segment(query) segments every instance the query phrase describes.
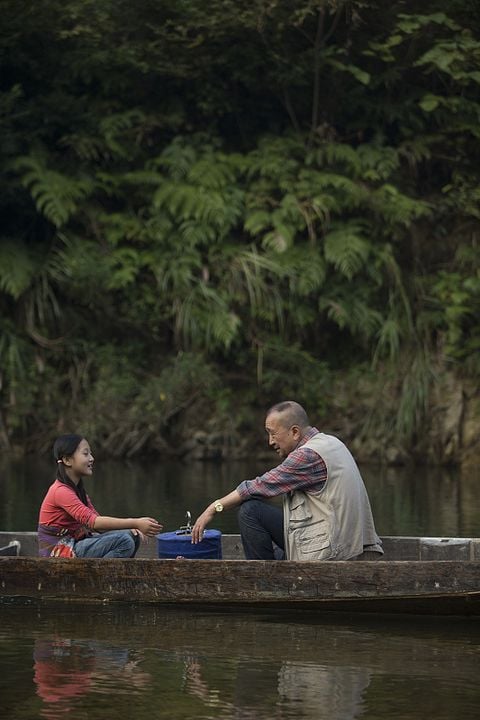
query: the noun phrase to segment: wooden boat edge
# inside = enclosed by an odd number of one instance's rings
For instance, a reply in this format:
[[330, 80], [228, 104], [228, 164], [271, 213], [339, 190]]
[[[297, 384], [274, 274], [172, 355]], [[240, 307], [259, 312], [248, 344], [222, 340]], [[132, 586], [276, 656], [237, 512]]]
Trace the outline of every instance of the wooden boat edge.
[[156, 557], [156, 544], [151, 542], [135, 560], [81, 560], [41, 559], [36, 554], [36, 532], [0, 532], [0, 545], [13, 542], [19, 557], [0, 557], [0, 602], [127, 603], [150, 603], [233, 611], [298, 609], [315, 612], [408, 613], [458, 615], [480, 615], [480, 538], [384, 537], [385, 559], [372, 562], [331, 561], [327, 563], [257, 562], [245, 561], [239, 535], [222, 536], [224, 560], [161, 560]]
[[327, 563], [230, 560], [166, 560], [152, 559], [126, 560], [112, 559], [74, 560], [0, 557], [0, 598], [2, 602], [40, 602], [97, 603], [124, 602], [236, 609], [249, 608], [299, 609], [310, 611], [388, 612], [475, 615], [480, 614], [480, 561], [331, 561]]

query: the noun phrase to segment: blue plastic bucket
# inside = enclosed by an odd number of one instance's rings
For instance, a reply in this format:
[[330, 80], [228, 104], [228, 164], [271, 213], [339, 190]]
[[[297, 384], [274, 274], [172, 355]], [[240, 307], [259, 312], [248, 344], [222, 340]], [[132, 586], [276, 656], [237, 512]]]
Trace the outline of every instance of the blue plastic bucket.
[[175, 532], [167, 532], [156, 535], [157, 541], [158, 557], [164, 559], [171, 559], [181, 556], [187, 559], [222, 559], [221, 532], [214, 529], [205, 529], [203, 540], [197, 544], [192, 544], [190, 534], [178, 534]]

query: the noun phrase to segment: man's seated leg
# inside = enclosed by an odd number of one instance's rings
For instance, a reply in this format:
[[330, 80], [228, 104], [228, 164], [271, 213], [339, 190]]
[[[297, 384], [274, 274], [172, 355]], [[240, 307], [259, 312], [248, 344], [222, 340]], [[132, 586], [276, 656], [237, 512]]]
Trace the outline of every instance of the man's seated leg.
[[274, 552], [274, 544], [284, 551], [283, 520], [283, 513], [282, 509], [266, 501], [254, 499], [244, 501], [238, 510], [238, 519], [244, 552], [247, 559], [258, 560], [271, 560], [278, 559], [278, 550]]

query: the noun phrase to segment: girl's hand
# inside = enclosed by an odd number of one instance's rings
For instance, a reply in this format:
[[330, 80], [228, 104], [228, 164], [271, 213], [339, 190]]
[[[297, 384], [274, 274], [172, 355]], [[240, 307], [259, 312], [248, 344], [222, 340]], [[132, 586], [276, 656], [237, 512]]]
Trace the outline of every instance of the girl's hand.
[[140, 538], [141, 542], [148, 542], [148, 537], [145, 535], [139, 530], [135, 528], [134, 527], [131, 531], [134, 536], [138, 536]]
[[162, 531], [163, 527], [157, 520], [149, 517], [137, 518], [137, 524], [136, 529], [140, 531], [143, 534], [148, 537], [154, 536]]

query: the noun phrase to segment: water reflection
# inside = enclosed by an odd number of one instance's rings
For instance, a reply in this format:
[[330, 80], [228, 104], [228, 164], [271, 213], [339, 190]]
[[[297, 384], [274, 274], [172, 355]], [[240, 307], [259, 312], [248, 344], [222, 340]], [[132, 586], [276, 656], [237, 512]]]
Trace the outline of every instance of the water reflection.
[[306, 614], [244, 615], [197, 613], [145, 607], [131, 608], [28, 608], [0, 606], [0, 687], [3, 716], [13, 720], [25, 718], [109, 720], [121, 714], [125, 717], [185, 720], [190, 718], [233, 720], [349, 720], [387, 716], [392, 720], [421, 720], [431, 716], [439, 720], [472, 720], [478, 716], [479, 686], [480, 623], [474, 619], [445, 621], [425, 618], [394, 619], [312, 616]]
[[42, 700], [41, 716], [50, 720], [74, 716], [80, 699], [89, 693], [110, 694], [113, 690], [117, 695], [130, 694], [146, 686], [151, 678], [150, 674], [140, 670], [138, 666], [141, 659], [141, 653], [132, 653], [128, 648], [115, 646], [92, 640], [80, 640], [59, 636], [53, 639], [35, 638], [33, 651], [34, 679], [37, 694]]
[[260, 717], [267, 717], [273, 720], [299, 717], [335, 720], [352, 720], [361, 714], [363, 693], [370, 683], [371, 673], [361, 668], [332, 668], [311, 663], [285, 661], [260, 667], [244, 661], [236, 663], [232, 701], [226, 700], [218, 683], [208, 683], [205, 679], [200, 658], [188, 658], [185, 662], [185, 691], [201, 701], [202, 705], [220, 711], [221, 717], [243, 720], [255, 720]]
[[[212, 647], [207, 645], [201, 654], [183, 650], [159, 648], [154, 651], [158, 664], [151, 658], [148, 666], [157, 668], [157, 676], [169, 677], [180, 696], [195, 700], [195, 717], [213, 716], [228, 719], [270, 718], [279, 719], [303, 717], [333, 720], [351, 720], [359, 715], [362, 707], [362, 694], [369, 684], [372, 673], [362, 667], [344, 667], [290, 660], [267, 661], [230, 657], [224, 658], [220, 668], [211, 658]], [[98, 641], [58, 636], [53, 639], [35, 638], [33, 654], [36, 692], [43, 702], [39, 715], [48, 720], [60, 720], [65, 717], [79, 717], [91, 707], [98, 706], [99, 696], [114, 694], [119, 701], [124, 694], [131, 701], [132, 693], [143, 694], [147, 702], [150, 694], [146, 692], [152, 682], [152, 673], [141, 669], [141, 663], [146, 661], [145, 652]], [[237, 629], [246, 628], [245, 622], [235, 624]], [[178, 632], [177, 617], [172, 632]], [[218, 620], [212, 623], [218, 628]]]
[[87, 643], [73, 641], [68, 638], [57, 638], [56, 640], [36, 639], [33, 656], [34, 664], [34, 681], [37, 687], [37, 693], [44, 702], [44, 706], [41, 711], [42, 716], [51, 719], [67, 716], [73, 711], [75, 698], [83, 696], [90, 687], [95, 658]]

